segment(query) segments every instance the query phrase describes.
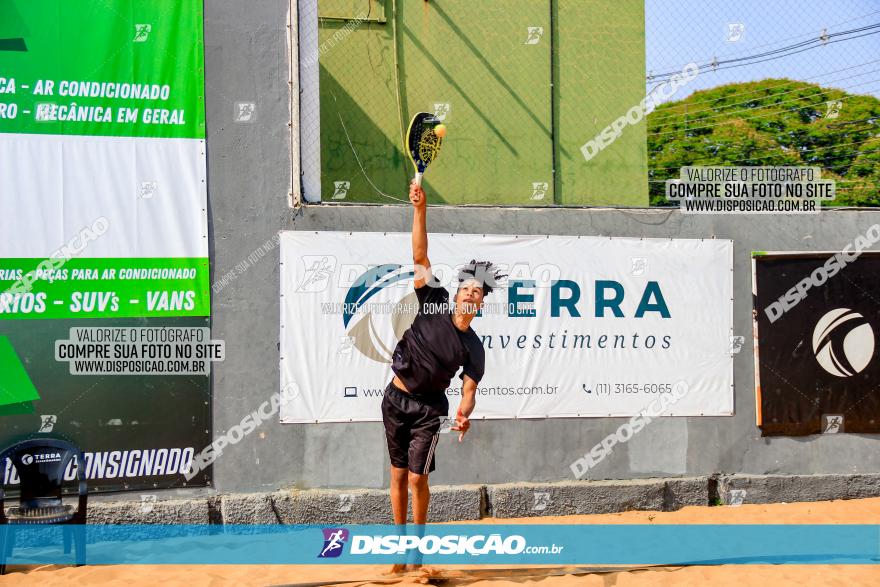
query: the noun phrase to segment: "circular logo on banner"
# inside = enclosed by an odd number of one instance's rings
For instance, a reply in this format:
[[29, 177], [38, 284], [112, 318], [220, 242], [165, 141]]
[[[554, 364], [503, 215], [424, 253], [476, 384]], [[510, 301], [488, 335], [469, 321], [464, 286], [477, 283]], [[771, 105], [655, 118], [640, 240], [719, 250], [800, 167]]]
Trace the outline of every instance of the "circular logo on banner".
[[359, 276], [346, 295], [343, 317], [343, 323], [354, 347], [365, 357], [381, 363], [391, 363], [393, 351], [398, 341], [413, 322], [417, 311], [417, 296], [411, 288], [405, 285], [414, 278], [414, 271], [397, 264], [387, 264], [372, 268]]
[[29, 454], [26, 454], [22, 456], [21, 460], [22, 464], [27, 465], [28, 465], [32, 464], [34, 460], [33, 456]]
[[813, 333], [813, 348], [817, 361], [827, 372], [838, 377], [848, 377], [863, 371], [869, 363], [874, 353], [875, 345], [875, 337], [871, 326], [862, 315], [848, 308], [839, 308], [826, 313], [818, 322]]

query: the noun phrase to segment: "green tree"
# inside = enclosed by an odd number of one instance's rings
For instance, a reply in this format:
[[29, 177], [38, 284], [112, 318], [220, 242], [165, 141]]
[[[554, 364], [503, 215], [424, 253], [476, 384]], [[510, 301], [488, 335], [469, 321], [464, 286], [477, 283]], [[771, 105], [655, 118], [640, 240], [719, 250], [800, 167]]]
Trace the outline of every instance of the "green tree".
[[678, 177], [682, 166], [707, 165], [761, 165], [818, 166], [822, 168], [822, 177], [837, 181], [837, 198], [829, 205], [880, 206], [880, 100], [808, 83], [783, 79], [768, 79], [762, 81], [727, 85], [694, 93], [686, 99], [661, 105], [648, 116], [648, 153], [651, 206], [669, 205], [664, 196], [664, 180]]

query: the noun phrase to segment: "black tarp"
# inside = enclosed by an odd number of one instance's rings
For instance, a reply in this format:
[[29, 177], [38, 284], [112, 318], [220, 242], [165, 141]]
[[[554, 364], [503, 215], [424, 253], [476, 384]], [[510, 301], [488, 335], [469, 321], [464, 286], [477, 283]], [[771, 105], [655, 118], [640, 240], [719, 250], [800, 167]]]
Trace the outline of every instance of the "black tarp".
[[[764, 435], [805, 435], [833, 431], [872, 433], [880, 432], [880, 360], [877, 356], [876, 336], [880, 329], [880, 253], [865, 253], [849, 262], [820, 284], [829, 272], [818, 268], [840, 265], [838, 261], [828, 261], [833, 253], [755, 254], [755, 292], [754, 304], [758, 343], [756, 367], [758, 378], [758, 422]], [[813, 275], [805, 296], [787, 296], [792, 301], [799, 300], [782, 313], [782, 304], [774, 304], [801, 281]]]

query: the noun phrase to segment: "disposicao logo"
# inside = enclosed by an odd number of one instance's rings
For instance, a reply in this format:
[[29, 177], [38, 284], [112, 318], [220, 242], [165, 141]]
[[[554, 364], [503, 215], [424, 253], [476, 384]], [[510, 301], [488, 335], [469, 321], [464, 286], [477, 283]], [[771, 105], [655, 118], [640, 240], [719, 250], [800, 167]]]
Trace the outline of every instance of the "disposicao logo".
[[417, 553], [424, 555], [466, 555], [476, 557], [490, 555], [556, 555], [562, 553], [565, 546], [554, 542], [537, 545], [529, 545], [524, 535], [516, 534], [504, 536], [499, 533], [478, 533], [474, 535], [446, 534], [409, 535], [393, 534], [350, 534], [349, 530], [344, 528], [323, 528], [324, 544], [317, 558], [336, 558], [342, 554], [348, 544], [348, 555], [406, 555]]
[[348, 529], [330, 528], [322, 529], [324, 537], [323, 547], [317, 558], [334, 558], [338, 557], [342, 554], [344, 545], [348, 541], [349, 535]]
[[347, 334], [351, 339], [355, 348], [366, 357], [380, 363], [391, 363], [393, 352], [397, 342], [412, 323], [416, 315], [416, 311], [404, 311], [408, 308], [417, 308], [417, 298], [413, 289], [401, 287], [388, 288], [389, 286], [414, 279], [414, 271], [397, 264], [384, 264], [370, 269], [359, 276], [347, 292], [343, 309], [343, 322]]
[[395, 554], [400, 555], [413, 551], [426, 555], [438, 554], [443, 555], [464, 554], [475, 556], [494, 554], [499, 555], [514, 555], [522, 553], [541, 552], [556, 554], [562, 551], [562, 546], [550, 546], [528, 547], [525, 538], [519, 535], [503, 537], [499, 534], [469, 536], [457, 535], [429, 535], [425, 536], [403, 535], [387, 535], [379, 536], [357, 535], [352, 537], [351, 554], [356, 555], [362, 554], [385, 555]]

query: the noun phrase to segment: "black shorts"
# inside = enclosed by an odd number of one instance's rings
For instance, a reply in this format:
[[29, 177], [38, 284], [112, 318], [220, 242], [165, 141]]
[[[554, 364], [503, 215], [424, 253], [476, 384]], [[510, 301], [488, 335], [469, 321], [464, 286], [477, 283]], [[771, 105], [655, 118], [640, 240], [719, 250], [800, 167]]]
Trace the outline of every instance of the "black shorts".
[[399, 389], [392, 382], [386, 387], [382, 403], [382, 412], [391, 465], [398, 468], [405, 468], [414, 473], [427, 474], [435, 470], [435, 460], [434, 455], [439, 436], [439, 431], [444, 418], [448, 416], [448, 399], [442, 394], [442, 403], [428, 404], [415, 399], [409, 394]]

